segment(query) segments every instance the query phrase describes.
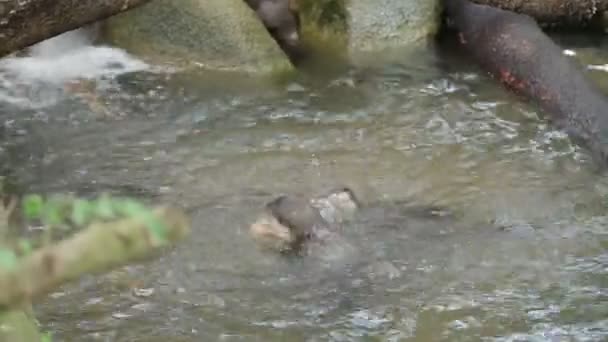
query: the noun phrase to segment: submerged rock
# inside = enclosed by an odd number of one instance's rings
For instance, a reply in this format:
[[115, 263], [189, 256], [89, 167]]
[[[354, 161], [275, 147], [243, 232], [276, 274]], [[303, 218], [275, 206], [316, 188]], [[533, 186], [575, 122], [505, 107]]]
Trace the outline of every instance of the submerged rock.
[[243, 0], [155, 0], [134, 10], [110, 18], [105, 24], [104, 36], [106, 40], [133, 53], [156, 61], [174, 64], [197, 64], [209, 69], [242, 71], [256, 73], [266, 73], [278, 70], [288, 70], [292, 67], [287, 57], [268, 33], [256, 15]]

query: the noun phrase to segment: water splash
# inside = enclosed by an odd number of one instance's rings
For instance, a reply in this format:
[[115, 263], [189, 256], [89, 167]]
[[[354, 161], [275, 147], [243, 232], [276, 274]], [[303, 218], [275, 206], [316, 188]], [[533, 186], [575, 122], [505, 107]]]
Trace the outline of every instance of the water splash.
[[22, 108], [40, 108], [53, 105], [65, 98], [69, 91], [65, 85], [71, 82], [81, 80], [97, 80], [110, 79], [122, 74], [151, 69], [148, 64], [130, 55], [123, 50], [113, 47], [92, 45], [96, 35], [96, 27], [92, 26], [70, 31], [39, 43], [29, 48], [26, 56], [13, 56], [0, 59], [0, 103], [4, 102]]
[[31, 56], [45, 57], [60, 56], [82, 47], [92, 45], [94, 41], [97, 37], [99, 32], [99, 24], [92, 24], [92, 25], [73, 30], [48, 39], [31, 46], [28, 50]]

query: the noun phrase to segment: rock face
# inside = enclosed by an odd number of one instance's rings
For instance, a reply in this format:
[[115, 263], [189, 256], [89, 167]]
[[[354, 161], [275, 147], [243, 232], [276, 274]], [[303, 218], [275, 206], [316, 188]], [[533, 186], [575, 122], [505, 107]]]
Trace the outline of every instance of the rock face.
[[[260, 73], [293, 68], [288, 58], [265, 28], [262, 22], [244, 0], [155, 0], [135, 10], [115, 16], [107, 21], [105, 27], [105, 37], [109, 42], [135, 54], [157, 61], [175, 63], [196, 63], [210, 69], [243, 71]], [[343, 56], [354, 57], [360, 52], [372, 52], [424, 43], [436, 33], [439, 25], [439, 0], [297, 0], [297, 9], [302, 19], [302, 40], [321, 42], [313, 48], [318, 51], [331, 50]]]
[[241, 71], [256, 73], [267, 73], [272, 71], [290, 69], [291, 65], [286, 56], [268, 33], [259, 19], [243, 0], [155, 0], [135, 10], [112, 17], [105, 24], [104, 36], [109, 42], [130, 52], [155, 61], [182, 64], [197, 64], [209, 69]]
[[424, 42], [437, 32], [439, 25], [439, 15], [440, 11], [439, 0], [378, 0], [374, 1], [364, 0], [350, 0], [348, 5], [349, 17], [349, 49], [353, 52], [361, 51], [380, 50], [387, 48], [397, 47]]
[[358, 59], [359, 55], [384, 51], [388, 49], [397, 49], [420, 46], [433, 37], [439, 28], [440, 5], [438, 0], [379, 0], [375, 1], [363, 0], [300, 0], [299, 5], [303, 28], [302, 39], [315, 45], [315, 50], [339, 49], [342, 51], [333, 51], [352, 60]]

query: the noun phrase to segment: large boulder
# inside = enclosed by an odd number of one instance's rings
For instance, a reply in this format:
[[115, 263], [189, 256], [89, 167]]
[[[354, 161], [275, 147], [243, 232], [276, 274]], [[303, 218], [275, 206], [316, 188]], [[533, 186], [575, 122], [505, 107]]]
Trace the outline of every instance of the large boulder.
[[375, 1], [363, 0], [300, 0], [300, 9], [303, 21], [303, 39], [315, 45], [325, 46], [330, 49], [340, 49], [342, 53], [352, 59], [356, 59], [362, 55], [373, 55], [386, 50], [408, 48], [417, 48], [424, 44], [435, 35], [439, 27], [439, 19], [440, 7], [439, 0], [379, 0]]
[[242, 71], [256, 73], [264, 73], [292, 68], [289, 60], [271, 37], [255, 14], [243, 0], [155, 0], [134, 10], [112, 17], [104, 25], [104, 38], [111, 43], [146, 59], [174, 64], [199, 65], [209, 69]]
[[424, 43], [437, 32], [439, 25], [439, 19], [440, 5], [438, 0], [378, 0], [374, 1], [362, 0], [350, 0], [348, 5], [349, 17], [349, 47], [352, 52], [379, 50], [415, 44]]

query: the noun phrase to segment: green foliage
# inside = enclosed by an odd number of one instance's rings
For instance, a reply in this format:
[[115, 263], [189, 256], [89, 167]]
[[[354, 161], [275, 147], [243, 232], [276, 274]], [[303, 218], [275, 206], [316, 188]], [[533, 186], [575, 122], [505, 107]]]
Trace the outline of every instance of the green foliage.
[[[42, 244], [50, 243], [52, 232], [57, 229], [64, 231], [84, 227], [94, 222], [114, 220], [126, 218], [139, 220], [144, 223], [154, 237], [161, 241], [167, 241], [167, 229], [161, 221], [157, 219], [151, 210], [141, 203], [135, 200], [123, 198], [113, 198], [108, 195], [102, 195], [94, 200], [87, 200], [75, 198], [68, 196], [52, 196], [46, 199], [39, 195], [28, 195], [23, 198], [22, 208], [26, 221], [37, 221], [46, 227]], [[14, 248], [0, 247], [0, 269], [13, 270], [17, 265], [20, 257], [27, 256], [39, 245], [28, 239], [19, 239]]]
[[52, 333], [50, 332], [45, 332], [41, 337], [40, 341], [43, 342], [52, 342], [53, 338], [52, 337]]
[[94, 215], [94, 209], [87, 201], [80, 199], [76, 199], [73, 203], [72, 209], [72, 213], [70, 218], [74, 224], [79, 226], [83, 226], [87, 223], [88, 219]]
[[29, 195], [24, 197], [23, 202], [23, 211], [26, 218], [30, 219], [35, 218], [40, 216], [42, 211], [43, 205], [43, 198], [39, 195]]
[[126, 217], [138, 218], [144, 221], [151, 232], [156, 238], [162, 241], [166, 241], [167, 235], [167, 230], [165, 226], [158, 220], [154, 216], [151, 211], [144, 206], [140, 203], [132, 200], [123, 200], [117, 208], [119, 212]]
[[100, 218], [105, 219], [111, 219], [115, 217], [115, 207], [117, 203], [113, 202], [110, 197], [106, 195], [102, 195], [97, 201], [93, 203], [93, 213]]
[[123, 218], [134, 218], [141, 219], [156, 237], [164, 240], [166, 236], [166, 229], [160, 221], [156, 220], [152, 212], [145, 206], [139, 202], [134, 200], [122, 198], [113, 198], [108, 195], [101, 195], [97, 200], [89, 200], [77, 199], [66, 196], [55, 196], [44, 199], [38, 195], [31, 195], [25, 197], [23, 201], [23, 209], [25, 216], [28, 220], [39, 220], [41, 223], [50, 228], [58, 228], [81, 227], [89, 224], [95, 221], [100, 221], [113, 220]]
[[55, 200], [50, 200], [43, 204], [42, 208], [41, 217], [42, 221], [48, 226], [53, 227], [64, 227], [63, 223], [65, 223], [65, 219], [63, 216], [62, 210], [64, 207], [64, 203], [59, 199]]
[[2, 248], [0, 250], [0, 267], [8, 270], [12, 270], [16, 267], [18, 260], [17, 256], [13, 250]]

